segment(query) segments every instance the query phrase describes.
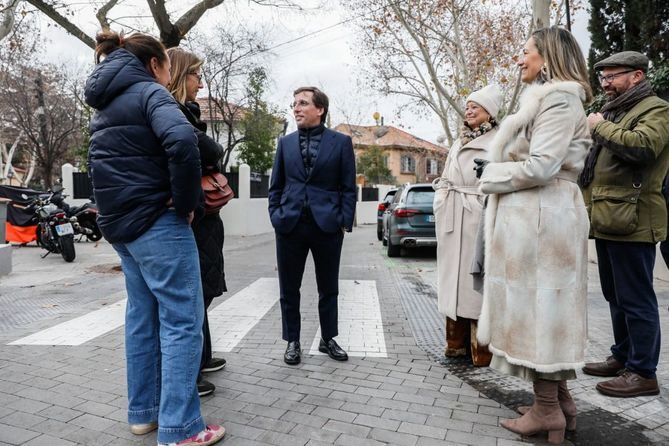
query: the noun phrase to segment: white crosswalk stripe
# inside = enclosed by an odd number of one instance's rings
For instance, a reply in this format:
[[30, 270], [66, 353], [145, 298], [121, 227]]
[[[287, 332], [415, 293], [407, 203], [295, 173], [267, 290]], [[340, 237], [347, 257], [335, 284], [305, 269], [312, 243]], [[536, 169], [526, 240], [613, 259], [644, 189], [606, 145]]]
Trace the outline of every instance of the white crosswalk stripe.
[[[81, 345], [95, 338], [118, 328], [124, 325], [126, 299], [122, 299], [108, 306], [33, 334], [10, 343], [9, 345], [65, 345], [76, 346]], [[111, 300], [126, 296], [125, 290], [109, 296]]]
[[[339, 280], [339, 320], [338, 327], [339, 335], [335, 338], [339, 345], [351, 356], [387, 357], [386, 346], [380, 309], [379, 299], [376, 287], [376, 282], [372, 280]], [[316, 355], [323, 354], [318, 351], [321, 333], [319, 328], [308, 353]]]
[[257, 280], [208, 312], [209, 324], [212, 342], [212, 351], [229, 352], [238, 344], [278, 301], [279, 293], [278, 280], [271, 278], [262, 278]]
[[[346, 350], [350, 356], [363, 356], [386, 357], [386, 347], [376, 282], [372, 280], [339, 280], [339, 334], [336, 339], [342, 348]], [[224, 352], [231, 352], [244, 338], [267, 314], [275, 305], [279, 298], [279, 284], [277, 278], [260, 278], [210, 310], [208, 314], [213, 351]], [[78, 346], [123, 326], [126, 306], [125, 291], [108, 296], [109, 300], [122, 299], [105, 307], [14, 341], [8, 345], [47, 345]], [[320, 355], [318, 348], [320, 337], [319, 328], [308, 353]]]

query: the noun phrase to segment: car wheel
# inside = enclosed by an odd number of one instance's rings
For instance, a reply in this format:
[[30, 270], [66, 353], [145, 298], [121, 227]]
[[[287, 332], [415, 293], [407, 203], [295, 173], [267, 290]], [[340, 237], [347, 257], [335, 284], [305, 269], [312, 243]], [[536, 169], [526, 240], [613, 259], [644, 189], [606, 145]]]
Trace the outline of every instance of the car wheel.
[[384, 240], [383, 239], [383, 233], [382, 228], [377, 227], [377, 239], [380, 241]]
[[391, 238], [390, 233], [388, 233], [387, 240], [387, 253], [388, 257], [399, 257], [401, 254], [401, 247], [402, 246], [393, 244]]

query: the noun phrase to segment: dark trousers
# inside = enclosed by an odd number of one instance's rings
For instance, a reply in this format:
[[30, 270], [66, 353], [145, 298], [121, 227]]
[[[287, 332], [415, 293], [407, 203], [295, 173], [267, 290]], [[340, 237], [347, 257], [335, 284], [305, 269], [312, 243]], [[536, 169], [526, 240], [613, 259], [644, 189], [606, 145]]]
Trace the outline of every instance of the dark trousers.
[[343, 236], [343, 232], [329, 233], [323, 232], [309, 216], [303, 216], [293, 230], [287, 234], [276, 233], [276, 244], [278, 271], [280, 288], [280, 301], [282, 316], [282, 338], [289, 342], [300, 340], [301, 317], [300, 312], [300, 290], [307, 257], [310, 250], [314, 259], [316, 278], [319, 296], [318, 309], [322, 338], [328, 340], [338, 335], [338, 309], [337, 304], [339, 267]]
[[[201, 360], [200, 369], [201, 370], [207, 366], [211, 362], [212, 358], [212, 347], [211, 336], [208, 321], [207, 311], [209, 307], [213, 301], [213, 297], [209, 298], [204, 298], [204, 304], [205, 312], [204, 310], [203, 329], [203, 348]], [[200, 382], [202, 378], [202, 374], [201, 371], [198, 377], [198, 382]]]
[[611, 241], [596, 239], [596, 246], [601, 287], [605, 298], [609, 303], [615, 343], [610, 350], [616, 359], [624, 364], [627, 369], [648, 378], [653, 378], [658, 364], [661, 340], [660, 333], [660, 325], [657, 300], [653, 287], [653, 271], [656, 254], [655, 245], [651, 243]]

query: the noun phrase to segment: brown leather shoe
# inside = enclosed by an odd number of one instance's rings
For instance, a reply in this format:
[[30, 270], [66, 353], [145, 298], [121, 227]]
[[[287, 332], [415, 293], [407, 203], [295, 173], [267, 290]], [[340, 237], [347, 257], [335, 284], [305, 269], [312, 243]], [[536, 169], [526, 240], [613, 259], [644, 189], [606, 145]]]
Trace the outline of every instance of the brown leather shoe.
[[601, 393], [608, 396], [617, 397], [631, 397], [655, 395], [660, 393], [658, 383], [656, 378], [645, 378], [636, 373], [626, 370], [619, 376], [610, 380], [601, 382], [596, 385], [596, 389]]
[[604, 377], [614, 377], [618, 375], [624, 368], [624, 364], [616, 360], [613, 356], [609, 356], [606, 360], [602, 362], [590, 363], [586, 363], [582, 370], [585, 374]]

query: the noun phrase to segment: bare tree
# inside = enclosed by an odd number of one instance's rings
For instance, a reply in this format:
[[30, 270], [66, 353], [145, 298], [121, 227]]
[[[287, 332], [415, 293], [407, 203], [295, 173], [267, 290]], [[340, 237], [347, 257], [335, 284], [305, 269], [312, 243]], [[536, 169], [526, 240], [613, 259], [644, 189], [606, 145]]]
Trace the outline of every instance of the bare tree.
[[[24, 66], [13, 66], [13, 73], [4, 77], [5, 87], [0, 92], [0, 121], [4, 129], [15, 133], [26, 146], [29, 157], [24, 160], [29, 172], [33, 169], [45, 187], [52, 185], [54, 175], [61, 163], [67, 160], [72, 148], [80, 143], [83, 124], [82, 109], [73, 96], [69, 82], [58, 69], [36, 69]], [[12, 165], [14, 154], [7, 153], [6, 159]]]
[[240, 124], [248, 110], [249, 100], [246, 87], [249, 73], [254, 69], [262, 65], [270, 55], [266, 51], [268, 43], [267, 30], [250, 30], [241, 26], [233, 27], [219, 24], [213, 33], [215, 38], [200, 36], [193, 37], [189, 45], [192, 50], [203, 55], [204, 63], [202, 68], [203, 80], [209, 93], [206, 99], [206, 109], [208, 116], [203, 116], [210, 124], [210, 130], [214, 138], [223, 145], [225, 152], [222, 163], [224, 169], [228, 164], [232, 153], [237, 146], [244, 142], [244, 133], [241, 129]]
[[360, 17], [356, 22], [361, 32], [358, 49], [360, 63], [365, 69], [365, 78], [372, 88], [387, 95], [397, 95], [410, 99], [407, 104], [434, 114], [439, 118], [449, 145], [453, 142], [455, 130], [461, 122], [464, 98], [473, 90], [493, 81], [498, 82], [506, 90], [512, 89], [510, 80], [515, 76], [514, 57], [517, 53], [530, 17], [526, 11], [501, 0], [482, 2], [471, 0], [417, 0], [409, 2], [399, 2], [391, 0], [373, 0], [362, 2], [347, 0], [353, 16]]
[[[146, 0], [153, 22], [163, 43], [168, 47], [178, 46], [181, 41], [193, 28], [207, 11], [218, 7], [224, 4], [225, 0], [201, 0], [196, 3], [175, 20], [170, 15], [167, 0]], [[73, 13], [67, 2], [60, 0], [4, 0], [9, 2], [8, 7], [0, 2], [1, 24], [7, 22], [11, 26], [17, 14], [17, 5], [22, 1], [30, 5], [56, 23], [69, 33], [94, 50], [96, 41], [72, 20]], [[107, 0], [95, 12], [95, 16], [102, 29], [109, 29], [113, 20], [110, 16], [110, 11], [124, 0]], [[301, 9], [300, 5], [292, 0], [252, 0], [254, 4], [282, 8]], [[179, 2], [173, 1], [172, 8]], [[4, 37], [0, 32], [0, 40]], [[0, 31], [5, 28], [0, 27]]]

